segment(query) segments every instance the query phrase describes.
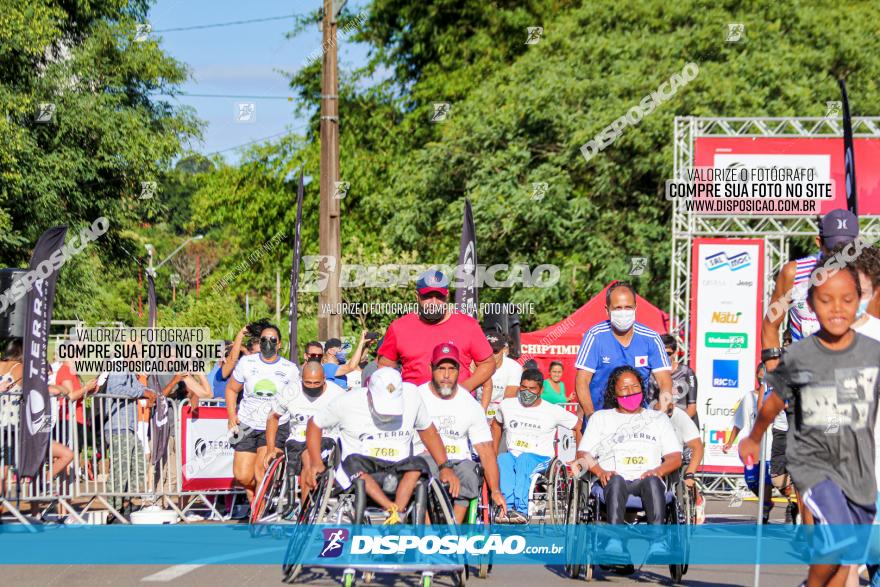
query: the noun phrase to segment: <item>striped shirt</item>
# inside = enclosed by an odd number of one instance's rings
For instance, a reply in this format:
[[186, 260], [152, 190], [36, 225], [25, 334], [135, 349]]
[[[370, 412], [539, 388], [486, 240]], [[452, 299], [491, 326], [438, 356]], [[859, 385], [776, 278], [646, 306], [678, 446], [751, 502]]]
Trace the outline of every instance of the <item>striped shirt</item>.
[[809, 287], [809, 278], [819, 259], [819, 253], [800, 259], [795, 260], [796, 270], [792, 292], [792, 297], [789, 309], [789, 328], [793, 342], [800, 340], [816, 332], [819, 328], [819, 323], [816, 316], [809, 307], [807, 301], [807, 295]]
[[626, 348], [614, 336], [610, 322], [606, 320], [590, 328], [584, 335], [575, 364], [576, 368], [592, 372], [593, 376], [590, 383], [590, 392], [595, 410], [603, 409], [605, 390], [609, 376], [614, 369], [621, 366], [631, 366], [638, 371], [642, 379], [642, 387], [647, 395], [649, 377], [652, 372], [670, 371], [671, 367], [662, 341], [658, 333], [639, 323], [634, 323], [632, 339]]

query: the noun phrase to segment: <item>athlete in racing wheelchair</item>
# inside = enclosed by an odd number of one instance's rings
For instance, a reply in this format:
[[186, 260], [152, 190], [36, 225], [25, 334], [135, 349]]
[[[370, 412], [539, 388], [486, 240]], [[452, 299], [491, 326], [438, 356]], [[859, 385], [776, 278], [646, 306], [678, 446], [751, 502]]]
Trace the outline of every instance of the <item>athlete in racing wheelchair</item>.
[[541, 513], [545, 522], [563, 524], [565, 519], [565, 498], [568, 488], [568, 472], [563, 461], [556, 458], [559, 429], [573, 431], [576, 438], [579, 433], [577, 416], [561, 407], [542, 400], [543, 377], [539, 369], [527, 369], [523, 372], [517, 397], [504, 399], [499, 405], [492, 424], [492, 432], [495, 450], [499, 450], [502, 431], [506, 434], [507, 452], [497, 455], [501, 489], [507, 504], [507, 515], [496, 515], [496, 523], [527, 523], [531, 515]]
[[[271, 448], [266, 452], [263, 463], [266, 473], [256, 492], [251, 511], [251, 523], [263, 523], [291, 516], [300, 500], [305, 498], [305, 491], [297, 481], [304, 467], [308, 466], [309, 455], [305, 450], [306, 429], [309, 419], [335, 399], [344, 395], [346, 391], [332, 381], [327, 381], [321, 362], [309, 361], [303, 365], [301, 381], [283, 388], [272, 400], [272, 408], [266, 422], [266, 438]], [[321, 459], [335, 466], [338, 453], [334, 430], [327, 430], [321, 441]], [[290, 413], [290, 430], [283, 452], [275, 443], [281, 417]], [[302, 495], [298, 496], [298, 486]]]
[[[380, 368], [370, 377], [368, 387], [351, 390], [327, 406], [309, 421], [306, 433], [306, 449], [309, 453], [310, 466], [303, 474], [303, 487], [310, 492], [296, 521], [304, 526], [326, 523], [359, 525], [373, 522], [369, 502], [379, 505], [385, 524], [423, 524], [429, 516], [432, 524], [455, 524], [451, 500], [459, 497], [460, 481], [447, 457], [443, 443], [415, 386], [401, 381], [400, 373], [391, 368]], [[395, 573], [418, 572], [422, 574], [421, 587], [429, 587], [434, 572], [451, 572], [463, 585], [466, 568], [460, 563], [428, 566], [401, 563], [389, 565], [346, 566], [343, 571], [343, 585], [350, 586], [358, 569], [371, 576], [373, 572]], [[328, 470], [319, 458], [322, 429], [337, 428], [342, 449], [341, 466]], [[296, 557], [302, 551], [302, 541], [291, 540], [283, 569], [284, 581], [295, 582], [303, 567]], [[440, 475], [431, 478], [428, 465], [423, 458], [412, 454], [412, 442], [416, 432], [425, 448], [437, 465]]]
[[[574, 476], [579, 477], [572, 486], [568, 520], [570, 524], [597, 523], [603, 520], [612, 525], [623, 525], [629, 520], [638, 521], [640, 516], [650, 525], [686, 523], [672, 487], [668, 487], [668, 477], [679, 472], [682, 447], [665, 412], [643, 408], [643, 385], [636, 369], [625, 366], [614, 370], [609, 378], [605, 401], [606, 409], [594, 413], [590, 418], [577, 452], [577, 459], [570, 464]], [[613, 533], [601, 549], [604, 556], [628, 562], [618, 566], [618, 570], [626, 573], [635, 571], [617, 533]], [[592, 577], [591, 554], [597, 551], [598, 544], [575, 545], [576, 552], [585, 559], [583, 567], [588, 580]], [[668, 546], [663, 538], [651, 542], [648, 556], [668, 554]], [[669, 565], [674, 580], [679, 581], [686, 568], [683, 564]], [[580, 574], [581, 564], [572, 564], [567, 571], [575, 578]]]
[[[380, 368], [370, 378], [368, 388], [351, 390], [327, 406], [309, 421], [306, 434], [306, 443], [310, 458], [310, 467], [303, 475], [303, 485], [307, 491], [317, 486], [317, 476], [326, 469], [320, 458], [320, 448], [323, 429], [338, 428], [342, 449], [341, 465], [335, 479], [343, 490], [347, 489], [356, 481], [362, 482], [365, 495], [387, 512], [386, 524], [401, 523], [400, 513], [406, 512], [419, 479], [431, 473], [425, 460], [412, 454], [412, 441], [416, 431], [425, 447], [437, 464], [440, 481], [448, 486], [449, 494], [454, 498], [459, 496], [460, 481], [453, 470], [453, 465], [447, 458], [443, 443], [415, 386], [403, 383], [399, 372], [391, 368]], [[424, 523], [417, 516], [413, 523]]]
[[[496, 453], [492, 445], [492, 436], [481, 406], [468, 391], [458, 385], [460, 362], [458, 347], [450, 342], [439, 344], [433, 349], [431, 363], [432, 380], [418, 386], [418, 391], [442, 439], [448, 461], [453, 464], [453, 470], [461, 481], [460, 491], [454, 502], [454, 513], [457, 524], [463, 523], [472, 500], [480, 498], [484, 476], [488, 485], [490, 498], [502, 515], [506, 515], [506, 503], [499, 486], [499, 477]], [[413, 452], [424, 459], [435, 477], [439, 474], [436, 463], [420, 440], [416, 439]], [[471, 447], [479, 458], [479, 464], [471, 456]]]

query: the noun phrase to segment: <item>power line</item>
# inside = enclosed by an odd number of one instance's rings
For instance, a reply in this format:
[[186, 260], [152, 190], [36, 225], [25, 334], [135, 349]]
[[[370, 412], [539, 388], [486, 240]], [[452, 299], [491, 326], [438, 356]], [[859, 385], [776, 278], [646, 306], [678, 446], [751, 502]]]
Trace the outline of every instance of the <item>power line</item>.
[[294, 131], [309, 126], [307, 122], [306, 124], [299, 125], [278, 133], [264, 137], [256, 139], [237, 145], [208, 153], [205, 156], [213, 155], [241, 148], [253, 144], [258, 143], [282, 136], [290, 134]]
[[280, 16], [227, 22], [221, 23], [198, 25], [157, 30], [150, 32], [157, 33], [176, 32], [194, 30], [232, 26], [255, 23], [282, 20], [302, 17], [302, 15], [292, 14]]
[[216, 94], [207, 94], [183, 92], [172, 93], [162, 92], [154, 95], [170, 96], [175, 98], [179, 96], [202, 98], [210, 98], [239, 99], [237, 98], [246, 99], [277, 100], [294, 101], [294, 96], [277, 96], [255, 95]]

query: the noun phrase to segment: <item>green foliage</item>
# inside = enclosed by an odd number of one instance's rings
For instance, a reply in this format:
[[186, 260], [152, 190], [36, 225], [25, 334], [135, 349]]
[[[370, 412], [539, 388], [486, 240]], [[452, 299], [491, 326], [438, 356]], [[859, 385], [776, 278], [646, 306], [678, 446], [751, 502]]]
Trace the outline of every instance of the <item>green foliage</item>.
[[[855, 114], [880, 112], [880, 62], [873, 58], [880, 43], [873, 31], [876, 6], [870, 2], [805, 4], [793, 1], [776, 3], [628, 2], [605, 0], [586, 2], [539, 1], [517, 2], [376, 0], [369, 5], [369, 18], [354, 38], [373, 45], [370, 67], [343, 75], [340, 94], [341, 179], [352, 184], [342, 204], [342, 235], [346, 261], [381, 264], [391, 262], [456, 263], [464, 198], [473, 201], [480, 263], [556, 264], [562, 272], [554, 288], [481, 289], [481, 301], [534, 302], [536, 314], [523, 317], [526, 330], [544, 326], [572, 312], [612, 279], [627, 277], [631, 256], [649, 256], [651, 273], [636, 281], [641, 293], [660, 307], [668, 307], [669, 206], [662, 196], [663, 183], [672, 173], [672, 119], [678, 115], [735, 116], [823, 115], [826, 101], [840, 98], [835, 78], [846, 75]], [[247, 240], [236, 230], [243, 254], [281, 226], [292, 235], [292, 200], [276, 197], [283, 172], [304, 163], [307, 175], [318, 174], [319, 63], [294, 74], [291, 84], [303, 100], [301, 111], [316, 113], [305, 144], [291, 139], [252, 150], [241, 167], [220, 169], [193, 201], [200, 222], [250, 228]], [[579, 148], [692, 60], [700, 66], [699, 76], [587, 163]], [[304, 216], [304, 253], [317, 254], [317, 185], [308, 188]], [[413, 290], [342, 290], [345, 301], [411, 300]], [[727, 23], [745, 23], [745, 42], [725, 43]], [[449, 120], [432, 124], [433, 102], [452, 102]], [[390, 317], [351, 318], [346, 328], [387, 323]], [[528, 26], [544, 26], [539, 43], [525, 45]], [[549, 184], [544, 199], [533, 199], [535, 182]], [[304, 295], [303, 313], [316, 309], [315, 295]], [[390, 81], [374, 81], [378, 72], [391, 70]], [[263, 281], [258, 267], [247, 283]]]
[[[662, 308], [668, 305], [670, 208], [661, 193], [672, 168], [674, 116], [823, 116], [826, 101], [839, 99], [836, 78], [846, 77], [855, 115], [880, 112], [880, 70], [875, 3], [724, 2], [514, 0], [439, 0], [425, 4], [402, 0], [374, 0], [354, 39], [371, 44], [371, 62], [362, 70], [342, 72], [340, 88], [341, 178], [351, 186], [341, 203], [343, 262], [378, 265], [389, 263], [456, 263], [464, 198], [473, 202], [481, 264], [553, 264], [560, 268], [560, 282], [553, 288], [482, 288], [481, 301], [533, 302], [537, 313], [523, 317], [524, 329], [535, 329], [565, 317], [612, 279], [626, 277], [630, 256], [648, 256], [651, 272], [638, 281], [639, 292]], [[311, 123], [306, 133], [248, 149], [237, 166], [186, 157], [173, 169], [182, 139], [198, 129], [191, 115], [148, 97], [183, 81], [186, 71], [152, 42], [132, 43], [134, 24], [145, 16], [146, 3], [104, 0], [76, 4], [39, 0], [0, 13], [0, 101], [7, 113], [0, 126], [0, 260], [20, 264], [41, 230], [60, 219], [76, 224], [107, 215], [114, 227], [97, 255], [75, 260], [61, 277], [59, 313], [133, 321], [131, 307], [139, 292], [135, 269], [148, 241], [165, 256], [195, 231], [206, 234], [200, 254], [218, 257], [196, 300], [191, 281], [182, 286], [172, 304], [166, 274], [160, 274], [160, 324], [207, 325], [230, 336], [243, 324], [245, 297], [251, 299], [253, 317], [275, 314], [275, 272], [281, 270], [281, 306], [287, 306], [298, 169], [308, 178], [303, 213], [303, 255], [318, 254], [318, 210], [320, 61], [291, 74], [291, 85]], [[691, 61], [699, 65], [699, 76], [587, 163], [579, 150], [587, 142]], [[413, 288], [358, 288], [343, 289], [344, 302], [413, 301]], [[300, 342], [313, 338], [318, 295], [300, 296]], [[393, 316], [348, 316], [345, 332], [385, 327]], [[57, 102], [57, 122], [38, 126], [31, 118], [37, 103]], [[160, 181], [159, 198], [138, 201], [140, 180]], [[745, 39], [739, 43], [726, 43], [727, 23], [745, 23]], [[431, 122], [435, 101], [453, 104], [448, 120]], [[540, 42], [526, 46], [527, 27], [543, 26]], [[71, 57], [53, 57], [47, 46], [59, 51], [63, 38]], [[543, 198], [535, 198], [534, 183], [548, 184]]]
[[[171, 91], [187, 77], [185, 67], [161, 51], [155, 40], [134, 41], [136, 23], [145, 22], [149, 3], [144, 0], [91, 0], [87, 2], [32, 1], [4, 3], [0, 15], [0, 107], [5, 115], [0, 117], [0, 261], [5, 266], [25, 266], [35, 241], [48, 226], [68, 223], [72, 235], [102, 216], [109, 220], [109, 231], [76, 258], [69, 260], [60, 274], [55, 316], [59, 318], [79, 318], [89, 320], [132, 320], [132, 304], [138, 294], [135, 257], [144, 251], [130, 230], [142, 220], [164, 216], [176, 218], [181, 210], [188, 211], [188, 198], [172, 199], [167, 206], [158, 199], [140, 199], [142, 182], [160, 181], [186, 140], [197, 135], [199, 127], [191, 111], [179, 109], [155, 98], [155, 94]], [[54, 104], [51, 121], [41, 123], [35, 118], [41, 104]]]

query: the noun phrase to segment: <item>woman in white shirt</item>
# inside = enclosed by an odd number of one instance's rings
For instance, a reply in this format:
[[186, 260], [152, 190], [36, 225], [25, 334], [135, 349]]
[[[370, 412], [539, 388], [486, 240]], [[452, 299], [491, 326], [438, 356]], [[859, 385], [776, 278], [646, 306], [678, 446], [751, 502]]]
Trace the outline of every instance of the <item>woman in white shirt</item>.
[[637, 371], [633, 367], [623, 366], [615, 369], [609, 377], [604, 404], [607, 408], [595, 412], [589, 419], [578, 449], [577, 458], [571, 465], [575, 474], [581, 467], [587, 467], [597, 477], [603, 489], [609, 524], [623, 524], [628, 497], [632, 495], [640, 497], [649, 524], [662, 524], [665, 512], [665, 489], [663, 478], [680, 469], [682, 448], [666, 413], [643, 408], [644, 385]]

